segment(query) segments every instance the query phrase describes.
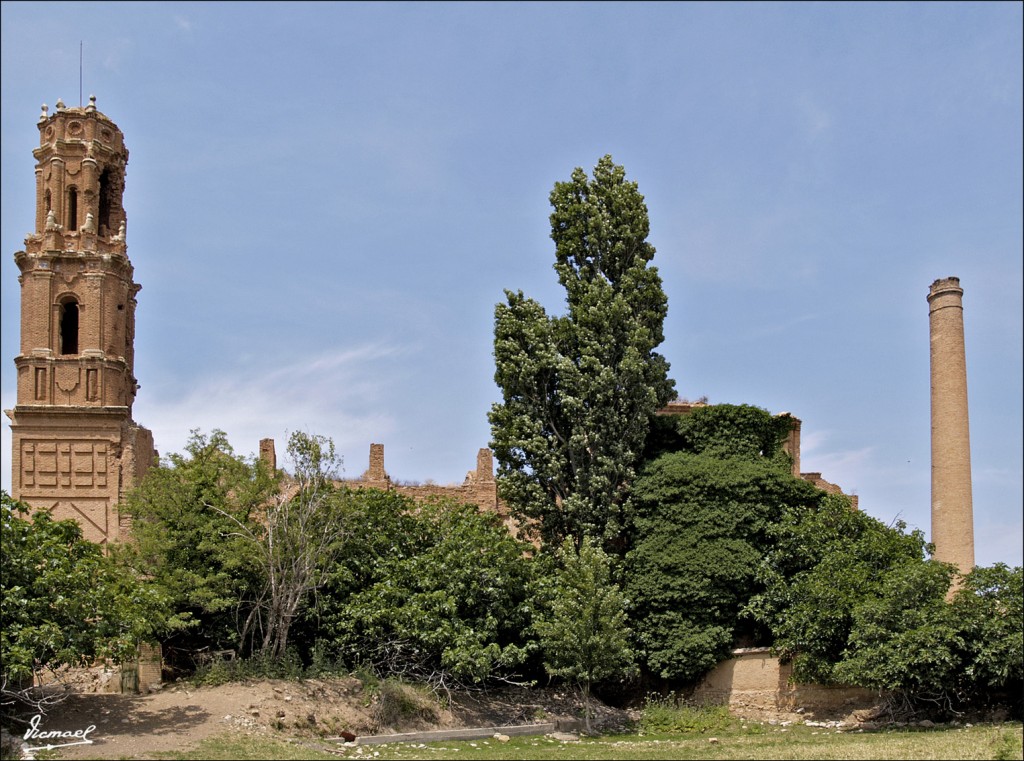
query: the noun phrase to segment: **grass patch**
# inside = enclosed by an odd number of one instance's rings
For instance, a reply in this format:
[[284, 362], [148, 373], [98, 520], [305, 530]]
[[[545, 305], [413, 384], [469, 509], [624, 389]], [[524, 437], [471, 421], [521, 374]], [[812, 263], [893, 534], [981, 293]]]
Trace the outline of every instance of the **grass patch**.
[[330, 759], [337, 760], [338, 755], [317, 748], [307, 743], [289, 742], [265, 736], [240, 734], [226, 734], [204, 740], [193, 749], [153, 754], [155, 758], [168, 759], [193, 760], [228, 761], [232, 759], [248, 760], [255, 759], [280, 759], [284, 761], [303, 759]]
[[292, 650], [283, 657], [275, 658], [259, 655], [250, 658], [225, 660], [214, 659], [199, 666], [188, 681], [197, 686], [216, 686], [228, 683], [270, 679], [298, 681], [305, 679], [345, 676], [349, 673], [342, 663], [330, 662], [323, 657], [318, 657], [308, 668], [304, 667], [297, 654]]
[[[290, 743], [259, 735], [225, 735], [205, 741], [191, 751], [158, 754], [161, 759], [287, 759], [373, 758], [377, 761], [416, 759], [528, 760], [533, 759], [666, 759], [696, 760], [741, 759], [845, 760], [864, 759], [1022, 759], [1022, 726], [1018, 723], [969, 727], [912, 728], [846, 732], [796, 725], [789, 727], [764, 726], [762, 731], [736, 724], [716, 734], [696, 733], [660, 738], [625, 735], [583, 739], [578, 742], [560, 742], [544, 736], [515, 737], [505, 744], [496, 740], [456, 741], [428, 744], [387, 744], [357, 748], [321, 743]], [[320, 750], [329, 746], [334, 753]]]
[[641, 733], [647, 735], [720, 732], [738, 725], [738, 721], [730, 715], [726, 706], [696, 705], [687, 703], [672, 694], [666, 697], [658, 697], [648, 696], [644, 703], [639, 724]]
[[428, 745], [387, 745], [370, 747], [380, 753], [378, 760], [401, 759], [634, 759], [696, 760], [741, 759], [847, 760], [854, 759], [993, 759], [1004, 758], [1021, 759], [1022, 729], [1020, 724], [966, 728], [906, 729], [857, 732], [845, 732], [805, 726], [782, 727], [754, 725], [742, 728], [737, 725], [720, 732], [659, 737], [628, 735], [583, 739], [578, 742], [562, 743], [546, 737], [516, 737], [507, 743], [485, 740], [436, 743]]
[[408, 684], [390, 677], [379, 682], [375, 687], [376, 701], [373, 710], [373, 719], [379, 731], [394, 730], [416, 721], [430, 722], [437, 718], [437, 710], [433, 700], [424, 688]]

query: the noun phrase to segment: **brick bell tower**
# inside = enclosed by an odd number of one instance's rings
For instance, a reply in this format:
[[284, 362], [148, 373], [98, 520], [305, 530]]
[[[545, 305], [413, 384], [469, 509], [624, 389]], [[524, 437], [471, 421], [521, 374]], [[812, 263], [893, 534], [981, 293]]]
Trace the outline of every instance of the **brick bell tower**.
[[138, 386], [133, 370], [136, 296], [141, 287], [135, 283], [125, 241], [126, 217], [122, 204], [128, 153], [121, 130], [95, 106], [95, 95], [84, 108], [68, 108], [59, 99], [51, 116], [44, 105], [38, 120], [41, 144], [35, 149], [36, 203], [35, 230], [25, 238], [25, 249], [13, 255], [21, 273], [21, 352], [14, 360], [17, 371], [17, 404], [7, 412], [12, 428], [12, 496], [61, 519], [72, 518], [82, 524], [84, 537], [99, 544], [118, 540], [130, 527], [115, 511], [126, 490], [136, 484], [155, 459], [152, 434], [132, 421], [132, 406]]

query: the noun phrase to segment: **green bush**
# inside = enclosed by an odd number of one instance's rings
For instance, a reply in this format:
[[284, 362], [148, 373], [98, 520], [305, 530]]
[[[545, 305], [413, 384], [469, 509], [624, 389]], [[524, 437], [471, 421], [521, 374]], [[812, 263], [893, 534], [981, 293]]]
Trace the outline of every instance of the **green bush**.
[[215, 660], [198, 667], [191, 681], [198, 686], [215, 686], [228, 683], [250, 680], [271, 679], [298, 680], [312, 675], [304, 669], [301, 661], [293, 649], [284, 656], [276, 658], [268, 655], [260, 655], [245, 659]]
[[668, 734], [701, 733], [724, 730], [732, 724], [733, 720], [725, 706], [698, 705], [690, 704], [679, 698], [672, 692], [665, 696], [649, 696], [645, 699], [640, 720], [640, 729], [642, 734]]

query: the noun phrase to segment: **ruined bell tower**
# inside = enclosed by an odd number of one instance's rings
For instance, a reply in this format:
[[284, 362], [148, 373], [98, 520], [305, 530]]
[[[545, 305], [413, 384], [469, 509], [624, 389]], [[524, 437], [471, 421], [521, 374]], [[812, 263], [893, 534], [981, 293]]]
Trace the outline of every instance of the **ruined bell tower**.
[[930, 334], [932, 499], [931, 522], [931, 539], [935, 546], [935, 558], [940, 561], [954, 563], [964, 575], [975, 567], [967, 386], [962, 297], [963, 291], [956, 276], [933, 281], [928, 294]]
[[14, 360], [17, 372], [17, 407], [6, 411], [12, 428], [12, 496], [61, 519], [72, 518], [80, 522], [86, 539], [102, 543], [117, 540], [128, 527], [114, 510], [128, 488], [134, 486], [155, 459], [151, 432], [132, 421], [132, 407], [138, 386], [133, 372], [136, 295], [141, 287], [135, 283], [125, 241], [126, 217], [122, 202], [128, 153], [119, 127], [96, 108], [94, 95], [85, 108], [68, 108], [59, 99], [52, 115], [44, 104], [38, 120], [40, 142], [35, 151], [35, 230], [26, 237], [24, 250], [15, 253], [21, 287], [20, 353]]

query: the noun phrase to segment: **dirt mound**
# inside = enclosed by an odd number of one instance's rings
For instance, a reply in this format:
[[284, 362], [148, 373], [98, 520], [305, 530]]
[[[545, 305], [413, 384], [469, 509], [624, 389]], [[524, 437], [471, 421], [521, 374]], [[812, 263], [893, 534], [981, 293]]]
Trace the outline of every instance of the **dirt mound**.
[[[240, 732], [309, 739], [440, 729], [550, 722], [583, 717], [583, 706], [578, 697], [564, 690], [507, 688], [451, 693], [451, 700], [441, 701], [422, 688], [386, 682], [368, 690], [359, 679], [351, 678], [253, 681], [206, 687], [172, 683], [146, 696], [73, 692], [62, 703], [49, 711], [39, 725], [39, 730], [71, 732], [96, 726], [89, 736], [93, 744], [60, 748], [61, 759], [92, 758], [152, 758], [159, 752], [190, 749], [208, 737]], [[592, 702], [592, 723], [605, 731], [628, 725], [627, 713]], [[36, 747], [61, 740], [29, 740]]]

